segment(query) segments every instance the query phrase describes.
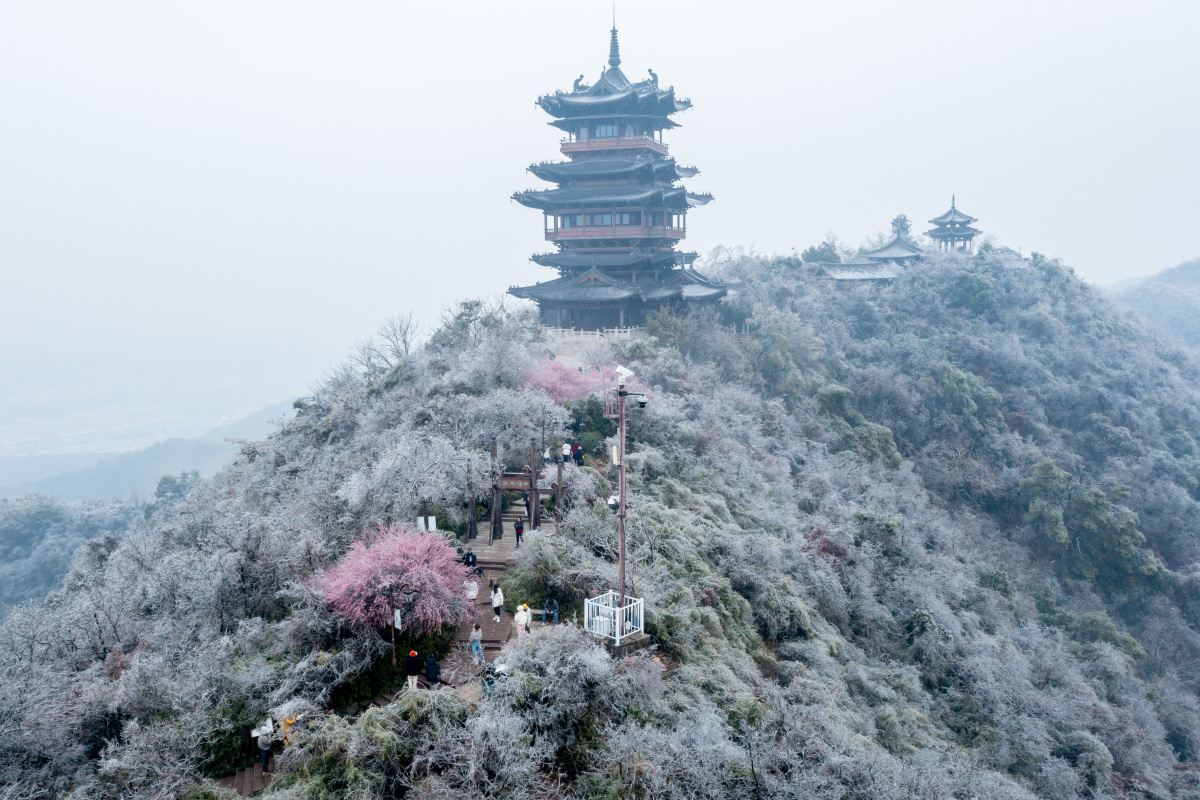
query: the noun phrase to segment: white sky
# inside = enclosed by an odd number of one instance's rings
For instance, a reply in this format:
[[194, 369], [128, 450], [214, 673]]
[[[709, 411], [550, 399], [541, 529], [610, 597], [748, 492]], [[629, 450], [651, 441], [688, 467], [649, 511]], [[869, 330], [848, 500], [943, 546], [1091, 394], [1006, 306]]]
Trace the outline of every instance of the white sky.
[[[555, 276], [526, 259], [544, 248], [540, 215], [509, 200], [512, 191], [537, 185], [526, 165], [556, 158], [559, 134], [533, 102], [539, 94], [567, 88], [581, 71], [593, 82], [607, 58], [611, 4], [586, 2], [334, 3], [330, 2], [64, 3], [40, 1], [0, 5], [0, 417], [47, 416], [116, 404], [203, 405], [217, 415], [235, 415], [298, 392], [387, 316], [413, 307], [429, 323], [451, 301]], [[828, 230], [855, 245], [900, 212], [919, 222], [945, 211], [951, 194], [1000, 243], [1063, 257], [1089, 280], [1105, 283], [1166, 268], [1200, 255], [1200, 3], [956, 2], [617, 3], [624, 72], [636, 81], [649, 66], [695, 104], [668, 139], [674, 156], [703, 170], [689, 185], [718, 199], [690, 216], [688, 246], [703, 253], [718, 243], [786, 253], [818, 242]]]

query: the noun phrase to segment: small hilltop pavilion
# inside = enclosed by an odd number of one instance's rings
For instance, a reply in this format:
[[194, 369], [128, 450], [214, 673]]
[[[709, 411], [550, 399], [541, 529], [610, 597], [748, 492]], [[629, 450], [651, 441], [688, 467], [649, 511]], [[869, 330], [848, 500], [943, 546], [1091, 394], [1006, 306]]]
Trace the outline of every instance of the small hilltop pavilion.
[[936, 226], [934, 229], [927, 231], [925, 235], [934, 240], [937, 244], [939, 251], [948, 251], [956, 250], [966, 253], [973, 253], [973, 239], [981, 232], [970, 226], [978, 220], [956, 209], [955, 195], [952, 195], [952, 202], [949, 211], [928, 221]]
[[561, 91], [538, 98], [538, 105], [554, 119], [547, 123], [565, 132], [559, 151], [570, 160], [531, 165], [529, 172], [557, 187], [515, 192], [515, 201], [543, 212], [545, 237], [557, 250], [532, 256], [533, 262], [558, 270], [559, 278], [509, 290], [510, 295], [537, 301], [544, 326], [595, 330], [641, 326], [649, 313], [663, 307], [716, 302], [726, 294], [726, 287], [690, 268], [698, 254], [675, 249], [686, 236], [688, 210], [710, 203], [712, 195], [688, 192], [678, 181], [696, 176], [698, 169], [677, 164], [663, 140], [663, 132], [679, 126], [671, 117], [692, 105], [688, 99], [677, 98], [673, 87], [661, 88], [653, 69], [647, 79], [632, 83], [621, 70], [617, 28], [612, 27], [608, 63], [593, 86], [584, 84], [582, 74], [569, 93]]

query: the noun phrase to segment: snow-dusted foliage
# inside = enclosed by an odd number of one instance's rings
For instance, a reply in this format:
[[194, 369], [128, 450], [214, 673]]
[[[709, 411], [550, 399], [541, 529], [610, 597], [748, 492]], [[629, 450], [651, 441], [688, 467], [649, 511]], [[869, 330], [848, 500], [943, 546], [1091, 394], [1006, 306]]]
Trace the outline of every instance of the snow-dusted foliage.
[[[268, 797], [697, 798], [1198, 798], [1200, 745], [1200, 399], [1195, 361], [1165, 348], [1054, 262], [986, 249], [976, 257], [936, 256], [880, 290], [835, 290], [801, 261], [728, 255], [717, 266], [743, 281], [739, 296], [711, 315], [663, 315], [615, 355], [653, 389], [650, 405], [630, 413], [628, 554], [630, 590], [643, 598], [655, 648], [617, 661], [573, 625], [582, 599], [615, 583], [616, 526], [603, 502], [616, 477], [604, 460], [565, 470], [574, 495], [557, 536], [532, 535], [504, 579], [511, 604], [557, 597], [565, 625], [525, 637], [500, 654], [508, 675], [474, 707], [443, 694], [420, 694], [363, 714], [355, 724], [322, 714], [285, 753]], [[268, 709], [322, 707], [386, 656], [378, 631], [346, 623], [314, 585], [349, 557], [363, 531], [413, 520], [422, 501], [442, 519], [461, 520], [472, 498], [483, 500], [492, 470], [526, 464], [531, 438], [610, 435], [585, 399], [563, 407], [539, 372], [547, 351], [527, 311], [469, 302], [452, 311], [423, 348], [396, 335], [360, 350], [358, 362], [330, 373], [275, 436], [247, 446], [234, 467], [151, 510], [120, 537], [99, 537], [79, 547], [61, 590], [11, 611], [0, 630], [0, 778], [18, 796], [200, 796], [203, 777], [231, 769], [245, 753], [249, 730]], [[754, 337], [730, 335], [733, 323], [749, 323]]]

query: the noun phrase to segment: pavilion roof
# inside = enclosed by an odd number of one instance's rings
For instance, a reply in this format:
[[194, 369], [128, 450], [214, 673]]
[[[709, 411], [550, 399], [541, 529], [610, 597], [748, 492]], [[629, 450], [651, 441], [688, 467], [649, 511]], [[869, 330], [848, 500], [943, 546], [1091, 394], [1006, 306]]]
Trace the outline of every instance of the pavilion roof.
[[673, 298], [694, 299], [705, 299], [723, 296], [727, 290], [723, 285], [687, 268], [672, 271], [667, 281], [636, 284], [624, 282], [593, 268], [585, 272], [531, 286], [510, 288], [509, 293], [515, 296], [542, 302], [619, 302], [631, 300], [646, 302], [664, 302]]
[[585, 272], [525, 287], [511, 287], [508, 292], [518, 297], [540, 301], [601, 302], [615, 302], [638, 298], [641, 293], [638, 287], [618, 280], [592, 267]]
[[575, 161], [541, 163], [529, 166], [529, 171], [543, 180], [560, 183], [601, 180], [634, 179], [661, 181], [667, 183], [695, 176], [700, 171], [693, 167], [684, 167], [677, 164], [673, 158], [631, 157], [612, 157], [592, 158]]
[[904, 260], [922, 256], [924, 252], [921, 248], [910, 242], [902, 234], [896, 234], [891, 240], [876, 250], [860, 254], [860, 258], [875, 261]]
[[672, 114], [690, 108], [690, 100], [675, 98], [674, 87], [659, 89], [657, 77], [650, 71], [651, 78], [636, 83], [629, 80], [621, 69], [616, 26], [612, 29], [608, 64], [595, 84], [587, 87], [576, 81], [577, 88], [570, 92], [559, 91], [539, 98], [537, 102], [547, 113], [558, 119], [573, 119], [585, 116], [626, 114], [644, 117], [656, 117], [663, 121]]
[[554, 253], [537, 254], [532, 257], [533, 261], [544, 266], [569, 269], [588, 267], [611, 268], [625, 268], [637, 266], [665, 266], [680, 263], [689, 264], [699, 256], [693, 252], [679, 252], [672, 250], [638, 251], [628, 249], [615, 252], [584, 252], [566, 251]]
[[939, 227], [927, 231], [925, 235], [936, 240], [949, 239], [972, 238], [977, 235], [981, 235], [981, 231], [968, 225], [952, 227]]
[[952, 202], [950, 210], [939, 216], [928, 221], [940, 227], [951, 226], [961, 226], [970, 225], [978, 220], [956, 209], [955, 198], [952, 194]]
[[511, 197], [527, 207], [551, 210], [620, 207], [661, 207], [679, 210], [706, 204], [712, 200], [711, 194], [693, 194], [680, 187], [649, 186], [629, 184], [616, 185], [582, 186], [543, 190], [529, 190], [516, 193]]

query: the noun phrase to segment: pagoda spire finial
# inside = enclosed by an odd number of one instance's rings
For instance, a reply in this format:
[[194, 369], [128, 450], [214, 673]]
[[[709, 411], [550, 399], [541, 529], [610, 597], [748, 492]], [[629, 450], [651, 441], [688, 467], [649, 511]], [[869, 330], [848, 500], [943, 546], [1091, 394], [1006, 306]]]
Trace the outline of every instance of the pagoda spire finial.
[[955, 206], [956, 198], [954, 194], [952, 194], [952, 202], [951, 209], [954, 210]]
[[621, 62], [619, 53], [618, 34], [615, 22], [615, 2], [613, 8], [613, 26], [611, 32], [610, 50], [608, 64], [613, 67], [617, 67]]

